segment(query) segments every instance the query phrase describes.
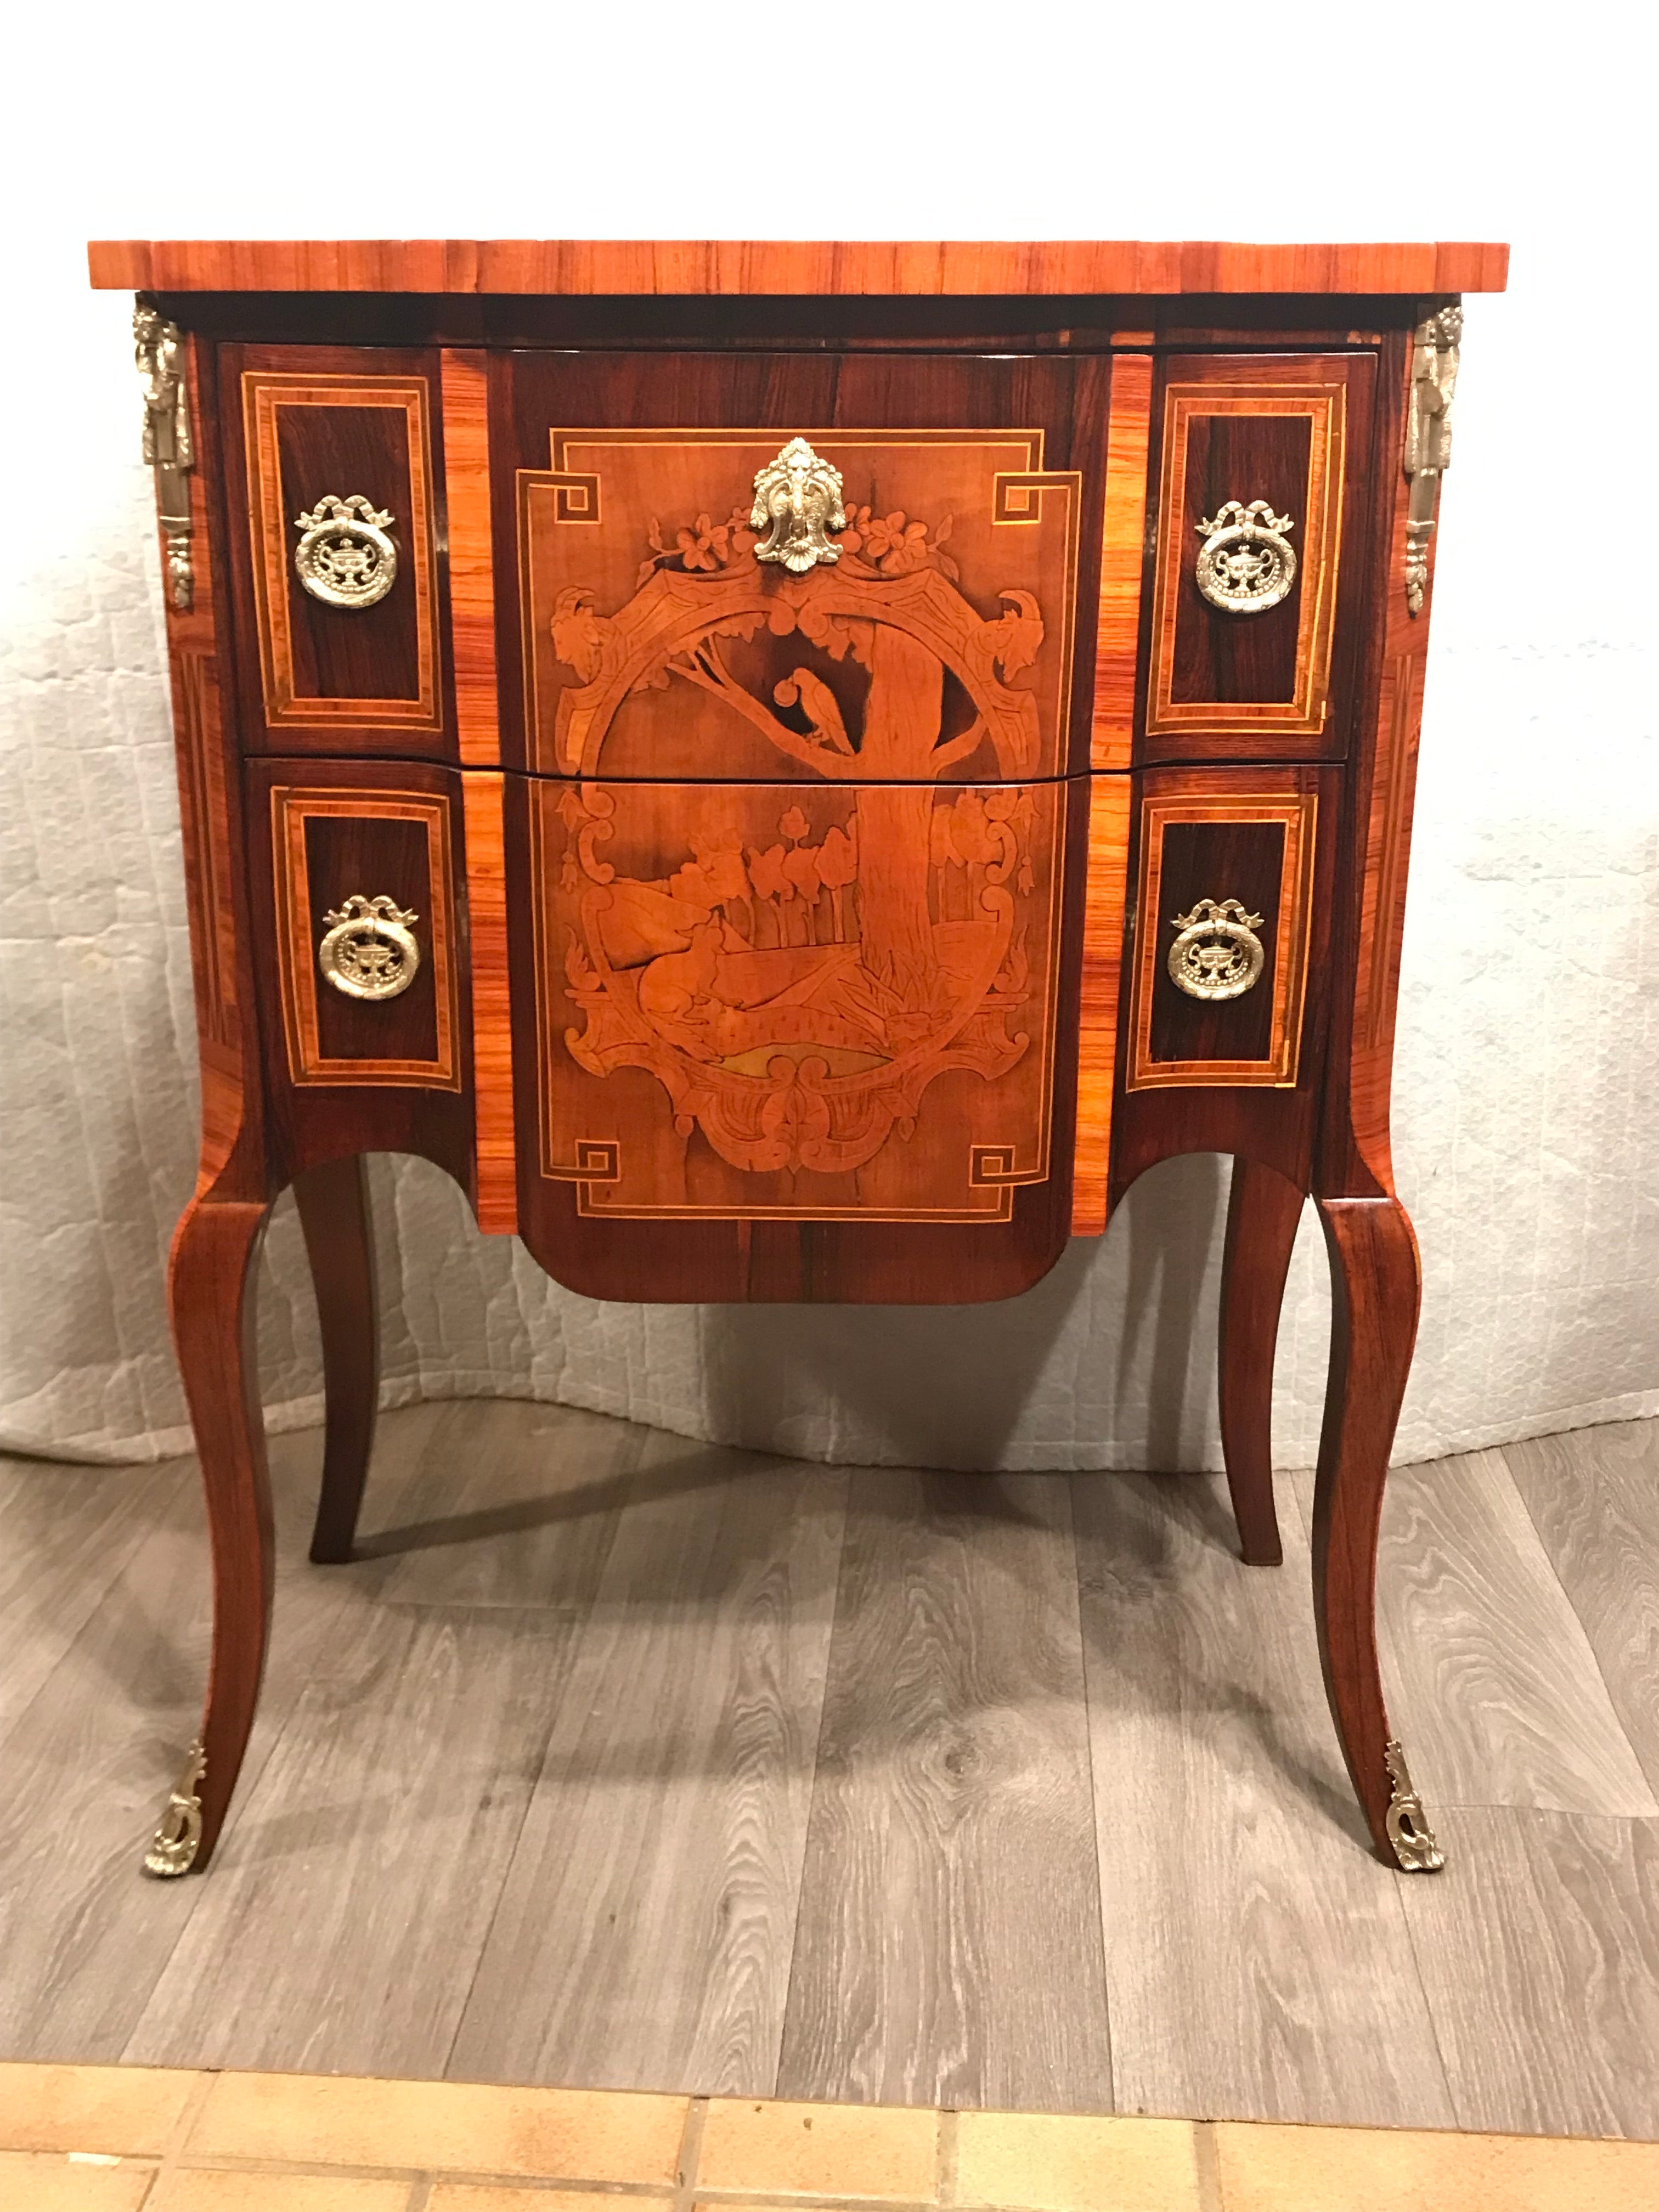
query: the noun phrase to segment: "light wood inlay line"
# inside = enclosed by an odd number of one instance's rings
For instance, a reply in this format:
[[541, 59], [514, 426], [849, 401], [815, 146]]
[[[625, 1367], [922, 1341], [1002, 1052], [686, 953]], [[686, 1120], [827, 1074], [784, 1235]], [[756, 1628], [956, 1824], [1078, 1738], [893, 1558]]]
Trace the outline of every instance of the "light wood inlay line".
[[1129, 766], [1133, 737], [1145, 538], [1147, 466], [1153, 362], [1151, 356], [1123, 355], [1113, 360], [1107, 454], [1091, 762], [1095, 770], [1117, 770]]

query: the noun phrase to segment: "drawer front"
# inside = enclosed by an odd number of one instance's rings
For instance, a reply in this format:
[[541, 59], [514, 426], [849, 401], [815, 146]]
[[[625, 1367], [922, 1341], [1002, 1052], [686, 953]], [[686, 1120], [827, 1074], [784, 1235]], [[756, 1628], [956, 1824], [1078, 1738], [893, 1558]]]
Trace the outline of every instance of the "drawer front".
[[251, 749], [442, 754], [452, 715], [441, 529], [443, 498], [436, 355], [362, 349], [226, 347], [221, 362], [236, 609], [242, 646], [244, 725]]
[[509, 778], [508, 904], [520, 933], [514, 949], [520, 1231], [541, 1262], [568, 1285], [598, 1296], [965, 1299], [1011, 1294], [1045, 1273], [1065, 1243], [1075, 1034], [1062, 956], [1062, 905], [1088, 830], [1086, 779], [1005, 786], [617, 782]]
[[1073, 428], [1080, 380], [1104, 386], [1107, 364], [886, 357], [555, 356], [522, 353], [511, 359], [509, 426], [518, 532], [519, 665], [525, 765], [550, 775], [682, 779], [1009, 781], [1066, 774], [1089, 702], [1073, 698], [1074, 643], [1085, 534], [1081, 459], [1097, 468], [1105, 407], [1085, 407], [1080, 451]]
[[1339, 757], [1345, 754], [1362, 588], [1374, 359], [1357, 356], [1174, 356], [1164, 365], [1154, 397], [1154, 450], [1150, 491], [1157, 507], [1145, 634], [1140, 756], [1143, 759]]
[[541, 782], [531, 793], [531, 849], [537, 945], [540, 1175], [574, 1183], [580, 1211], [599, 1217], [994, 1222], [1009, 1218], [1015, 1189], [1049, 1176], [1065, 783], [993, 787], [582, 784]]
[[1316, 1073], [1306, 1064], [1311, 1006], [1322, 987], [1340, 772], [1313, 768], [1149, 771], [1138, 779], [1135, 915], [1126, 1023], [1125, 1091], [1214, 1087], [1295, 1091]]

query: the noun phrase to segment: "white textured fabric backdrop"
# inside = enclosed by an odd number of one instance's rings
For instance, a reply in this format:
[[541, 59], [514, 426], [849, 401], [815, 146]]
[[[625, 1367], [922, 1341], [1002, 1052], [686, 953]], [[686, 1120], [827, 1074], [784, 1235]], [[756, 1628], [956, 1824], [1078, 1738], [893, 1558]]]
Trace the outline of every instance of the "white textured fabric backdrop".
[[[400, 14], [400, 62], [378, 25], [337, 27], [327, 47], [284, 52], [225, 17], [216, 53], [185, 52], [174, 131], [161, 128], [166, 23], [96, 9], [32, 25], [11, 53], [40, 120], [9, 118], [10, 341], [0, 360], [9, 464], [0, 585], [4, 1153], [0, 1200], [0, 1442], [64, 1456], [143, 1457], [188, 1446], [161, 1300], [165, 1249], [193, 1176], [196, 1109], [190, 981], [149, 485], [140, 468], [125, 301], [85, 291], [81, 240], [97, 235], [1509, 236], [1516, 242], [1510, 294], [1469, 302], [1437, 589], [1401, 995], [1395, 1118], [1397, 1174], [1425, 1249], [1424, 1324], [1397, 1452], [1408, 1459], [1659, 1408], [1659, 759], [1653, 727], [1651, 491], [1642, 466], [1654, 392], [1636, 69], [1613, 14], [1575, 10], [1573, 52], [1488, 46], [1489, 13], [1451, 9], [1385, 57], [1319, 14], [1279, 11], [1280, 38], [1182, 51], [1180, 138], [1152, 88], [1171, 65], [1155, 33], [1042, 4], [1018, 12], [920, 7], [893, 17], [854, 82], [824, 54], [821, 104], [776, 76], [800, 52], [779, 9], [733, 8], [720, 21], [645, 6], [608, 29], [519, 18], [437, 66], [417, 9]], [[554, 1397], [726, 1442], [854, 1460], [968, 1467], [1188, 1467], [1217, 1460], [1212, 1366], [1225, 1166], [1206, 1157], [1169, 1164], [1138, 1186], [1103, 1243], [1080, 1243], [1024, 1298], [961, 1311], [606, 1308], [560, 1291], [512, 1243], [479, 1237], [456, 1189], [419, 1162], [377, 1164], [387, 1401], [481, 1392]], [[273, 1422], [319, 1418], [316, 1331], [296, 1224], [282, 1202], [262, 1279], [262, 1372]], [[1315, 1453], [1329, 1317], [1316, 1233], [1305, 1223], [1287, 1301], [1275, 1397], [1279, 1458], [1305, 1464]], [[1024, 92], [986, 66], [1018, 27]], [[795, 144], [787, 196], [768, 167]]]

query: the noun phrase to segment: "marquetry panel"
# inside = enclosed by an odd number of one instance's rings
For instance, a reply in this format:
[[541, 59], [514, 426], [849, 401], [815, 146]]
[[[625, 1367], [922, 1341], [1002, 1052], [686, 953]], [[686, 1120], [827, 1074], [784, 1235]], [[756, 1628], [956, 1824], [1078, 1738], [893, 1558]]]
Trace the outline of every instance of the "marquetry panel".
[[538, 1164], [542, 1178], [574, 1185], [580, 1215], [662, 1219], [994, 1223], [1011, 1219], [1015, 1190], [1049, 1177], [1066, 785], [672, 784], [544, 781], [530, 786], [530, 866], [537, 990]]
[[[1156, 556], [1150, 617], [1144, 726], [1150, 758], [1196, 752], [1340, 751], [1343, 733], [1335, 725], [1334, 672], [1345, 524], [1356, 404], [1367, 422], [1373, 365], [1370, 358], [1271, 356], [1258, 362], [1218, 359], [1171, 363], [1161, 399]], [[1297, 556], [1294, 583], [1279, 604], [1247, 614], [1223, 610], [1204, 599], [1195, 577], [1205, 529], [1229, 501], [1247, 507], [1259, 499], [1291, 522], [1284, 534]]]
[[[1127, 1089], [1208, 1085], [1296, 1087], [1299, 1067], [1313, 907], [1319, 793], [1292, 773], [1243, 772], [1210, 791], [1160, 790], [1150, 777], [1139, 808], [1135, 945], [1132, 957]], [[1261, 921], [1255, 927], [1266, 956], [1259, 978], [1241, 997], [1217, 1001], [1194, 1000], [1176, 986], [1167, 963], [1182, 916], [1204, 899], [1237, 899]]]
[[[265, 720], [274, 732], [301, 727], [356, 728], [411, 736], [440, 732], [444, 726], [429, 390], [426, 379], [261, 368], [245, 368], [241, 377], [242, 422], [251, 540], [252, 586]], [[370, 606], [343, 608], [325, 605], [304, 590], [294, 567], [299, 518], [331, 493], [344, 499], [359, 493], [393, 518], [387, 528], [398, 551], [398, 575], [386, 597]]]
[[[296, 1085], [392, 1085], [459, 1091], [462, 1085], [455, 896], [448, 803], [441, 797], [389, 789], [278, 784], [270, 793], [277, 966], [282, 1021], [290, 1080]], [[399, 996], [376, 1000], [347, 997], [326, 981], [318, 967], [318, 948], [328, 926], [326, 915], [355, 894], [389, 896], [417, 917], [412, 927], [422, 957], [413, 981]]]
[[800, 575], [757, 560], [749, 521], [754, 477], [786, 441], [777, 428], [633, 428], [550, 430], [550, 467], [519, 472], [520, 579], [530, 765], [568, 776], [1004, 781], [1063, 773], [1069, 731], [1080, 510], [1079, 473], [1046, 467], [1042, 430], [817, 428], [806, 421], [795, 427], [842, 476], [847, 526], [834, 536], [841, 556]]

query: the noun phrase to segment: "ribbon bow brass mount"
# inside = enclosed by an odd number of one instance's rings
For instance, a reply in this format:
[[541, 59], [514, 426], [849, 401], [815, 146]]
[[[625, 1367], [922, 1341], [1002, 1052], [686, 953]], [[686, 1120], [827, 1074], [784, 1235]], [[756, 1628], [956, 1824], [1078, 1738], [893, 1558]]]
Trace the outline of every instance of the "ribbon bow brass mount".
[[392, 586], [398, 570], [397, 547], [386, 531], [394, 519], [389, 511], [378, 510], [362, 494], [343, 498], [327, 493], [310, 512], [297, 516], [295, 526], [303, 532], [294, 556], [296, 572], [306, 592], [325, 604], [349, 611], [369, 607], [386, 597]]
[[1246, 506], [1235, 499], [1224, 502], [1213, 520], [1201, 520], [1195, 526], [1205, 540], [1197, 557], [1195, 577], [1200, 591], [1209, 603], [1227, 612], [1243, 615], [1264, 611], [1283, 601], [1291, 588], [1297, 572], [1297, 556], [1282, 533], [1294, 527], [1290, 515], [1274, 515], [1268, 501], [1258, 498]]
[[842, 472], [817, 455], [806, 440], [797, 435], [756, 474], [750, 528], [758, 531], [770, 528], [769, 537], [754, 548], [757, 561], [781, 562], [794, 574], [804, 574], [820, 562], [833, 564], [840, 559], [842, 548], [830, 542], [828, 533], [846, 528]]
[[343, 994], [357, 999], [381, 1000], [398, 996], [411, 985], [421, 963], [420, 947], [409, 926], [419, 918], [414, 910], [401, 910], [392, 898], [384, 895], [371, 899], [357, 893], [348, 897], [340, 908], [328, 911], [323, 919], [330, 927], [319, 945], [319, 966], [330, 982]]
[[1255, 932], [1262, 924], [1263, 915], [1249, 914], [1240, 901], [1230, 898], [1218, 902], [1206, 897], [1197, 902], [1190, 912], [1174, 918], [1180, 933], [1170, 947], [1167, 964], [1171, 981], [1187, 995], [1204, 1001], [1224, 1001], [1242, 996], [1256, 984], [1266, 960], [1263, 945]]

